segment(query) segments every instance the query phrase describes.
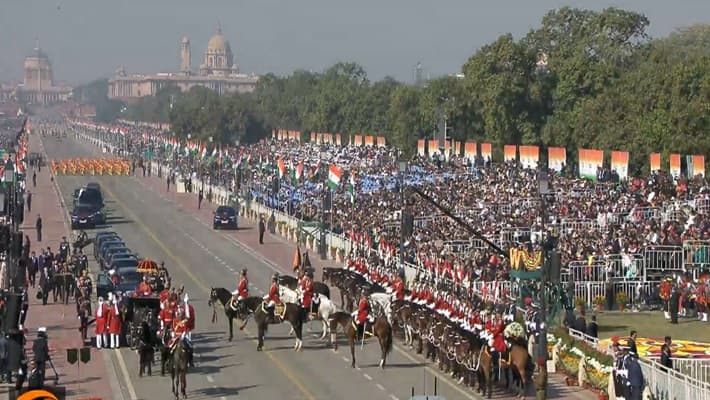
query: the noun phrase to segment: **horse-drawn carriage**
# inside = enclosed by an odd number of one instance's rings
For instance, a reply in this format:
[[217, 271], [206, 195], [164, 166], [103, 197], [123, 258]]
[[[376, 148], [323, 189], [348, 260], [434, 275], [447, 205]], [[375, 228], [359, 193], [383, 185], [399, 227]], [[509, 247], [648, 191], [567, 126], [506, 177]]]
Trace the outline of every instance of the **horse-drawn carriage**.
[[160, 326], [159, 318], [160, 306], [160, 300], [157, 296], [139, 297], [128, 297], [123, 313], [123, 319], [126, 326], [126, 340], [132, 349], [138, 348], [141, 336], [142, 322], [145, 321], [154, 333], [158, 331]]

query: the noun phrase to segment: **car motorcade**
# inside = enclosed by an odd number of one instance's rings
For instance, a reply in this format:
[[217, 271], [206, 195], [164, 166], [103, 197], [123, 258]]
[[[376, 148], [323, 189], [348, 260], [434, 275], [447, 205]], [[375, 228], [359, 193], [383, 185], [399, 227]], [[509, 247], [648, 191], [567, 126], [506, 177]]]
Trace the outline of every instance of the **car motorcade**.
[[140, 261], [136, 258], [123, 258], [119, 259], [114, 259], [109, 265], [108, 270], [114, 270], [119, 274], [126, 271], [132, 271], [136, 272]]
[[108, 273], [104, 272], [99, 273], [97, 276], [96, 292], [98, 297], [108, 298], [108, 293], [112, 293], [121, 292], [125, 294], [135, 292], [135, 291], [142, 280], [142, 274], [134, 271], [134, 272], [125, 271], [124, 273], [118, 275], [119, 281], [118, 285], [114, 285]]
[[114, 261], [118, 260], [129, 259], [138, 260], [138, 256], [134, 253], [124, 253], [118, 252], [120, 253], [113, 253], [109, 255], [105, 261], [106, 266], [110, 266]]
[[95, 259], [98, 255], [98, 250], [102, 242], [110, 238], [116, 238], [120, 239], [120, 236], [114, 231], [102, 231], [97, 233], [94, 239], [93, 244], [93, 252]]
[[75, 205], [71, 213], [71, 229], [95, 228], [96, 226], [105, 222], [105, 218], [100, 208], [88, 205]]
[[115, 255], [131, 255], [132, 251], [127, 247], [123, 246], [124, 247], [111, 247], [106, 250], [102, 257], [99, 261], [99, 263], [102, 267], [109, 264], [111, 259]]
[[235, 208], [230, 206], [219, 206], [214, 213], [213, 229], [221, 229], [225, 228], [238, 229], [237, 213]]

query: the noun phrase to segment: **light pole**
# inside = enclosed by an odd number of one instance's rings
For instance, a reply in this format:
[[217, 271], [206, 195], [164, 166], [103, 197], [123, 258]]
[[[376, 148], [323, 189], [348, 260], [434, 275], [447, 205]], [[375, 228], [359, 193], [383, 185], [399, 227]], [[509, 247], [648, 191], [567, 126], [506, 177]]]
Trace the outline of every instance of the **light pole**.
[[9, 285], [14, 286], [15, 271], [14, 264], [13, 255], [15, 244], [15, 209], [16, 205], [14, 181], [15, 177], [15, 172], [14, 165], [10, 157], [5, 164], [4, 174], [3, 178], [6, 185], [6, 191], [8, 198], [8, 207], [7, 214], [10, 219], [10, 228], [9, 243], [6, 254], [5, 282]]
[[404, 184], [405, 180], [404, 178], [407, 167], [407, 161], [400, 159], [398, 162], [398, 172], [400, 188], [400, 203], [401, 207], [400, 212], [400, 238], [399, 255], [400, 267], [403, 268], [404, 266], [404, 251], [405, 229], [405, 213]]
[[[547, 198], [553, 194], [549, 179], [548, 171], [542, 169], [538, 175], [538, 187], [541, 204], [541, 233], [540, 242], [542, 250], [543, 274], [543, 280], [540, 290], [541, 310], [541, 314], [540, 318], [541, 322], [540, 336], [537, 344], [538, 348], [537, 352], [538, 362], [541, 368], [547, 368], [548, 353], [547, 352], [547, 336], [548, 326], [547, 315], [548, 311], [547, 290], [548, 290], [547, 283], [552, 279], [550, 258], [548, 252], [548, 241], [552, 239], [545, 236], [545, 225], [547, 217], [546, 209], [547, 207]], [[547, 387], [545, 386], [544, 390], [546, 399], [547, 393]]]
[[[326, 205], [328, 206], [328, 211], [331, 216], [331, 222], [332, 220], [332, 214], [333, 192], [327, 185], [324, 185], [324, 190], [322, 199], [321, 214], [321, 219], [319, 241], [319, 254], [322, 260], [327, 260], [326, 237], [326, 228], [325, 221]], [[327, 152], [321, 152], [320, 160], [327, 160], [329, 156]], [[326, 199], [328, 198], [328, 194], [331, 200], [327, 204]]]

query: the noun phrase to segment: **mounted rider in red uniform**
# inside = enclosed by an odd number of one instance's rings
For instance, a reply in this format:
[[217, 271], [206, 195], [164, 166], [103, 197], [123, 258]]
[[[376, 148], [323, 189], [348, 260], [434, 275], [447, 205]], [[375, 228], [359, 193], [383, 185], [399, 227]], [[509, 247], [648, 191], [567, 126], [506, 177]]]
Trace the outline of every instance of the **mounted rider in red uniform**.
[[394, 279], [393, 285], [394, 299], [397, 300], [404, 300], [405, 296], [405, 289], [404, 284], [401, 278], [397, 275], [396, 275]]
[[248, 287], [249, 284], [247, 276], [247, 269], [242, 269], [239, 282], [238, 283], [237, 288], [233, 293], [232, 291], [233, 299], [238, 302], [245, 299], [249, 296]]
[[169, 344], [169, 348], [173, 351], [174, 347], [178, 341], [182, 341], [188, 354], [188, 361], [190, 366], [193, 366], [193, 357], [192, 344], [187, 335], [189, 331], [189, 323], [182, 308], [177, 311], [176, 317], [173, 321], [172, 332], [172, 339]]
[[307, 320], [309, 312], [313, 312], [313, 279], [313, 273], [309, 270], [301, 281], [300, 289], [301, 295], [301, 304], [303, 311], [303, 318]]
[[263, 298], [267, 302], [266, 310], [268, 311], [268, 315], [269, 321], [273, 321], [270, 323], [275, 323], [275, 306], [281, 303], [279, 293], [279, 285], [278, 281], [279, 277], [276, 272], [272, 277], [272, 283], [269, 290], [268, 294]]
[[364, 330], [365, 324], [370, 318], [370, 312], [371, 308], [369, 303], [366, 290], [361, 290], [361, 295], [357, 311], [353, 314], [355, 314], [355, 319], [358, 330], [358, 336], [360, 336]]

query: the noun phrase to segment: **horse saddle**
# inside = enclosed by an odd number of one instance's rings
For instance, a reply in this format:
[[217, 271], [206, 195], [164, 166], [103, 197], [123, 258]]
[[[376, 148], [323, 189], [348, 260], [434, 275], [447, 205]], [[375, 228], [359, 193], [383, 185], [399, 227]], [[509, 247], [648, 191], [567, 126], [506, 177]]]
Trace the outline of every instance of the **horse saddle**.
[[237, 311], [238, 309], [238, 301], [236, 298], [232, 298], [229, 303], [229, 308], [233, 311]]
[[370, 323], [370, 321], [365, 321], [364, 325], [358, 325], [354, 319], [351, 323], [353, 328], [357, 334], [358, 339], [364, 339], [363, 336], [364, 334], [365, 338], [369, 337], [374, 336], [374, 324]]
[[[286, 304], [282, 302], [274, 305], [274, 317], [276, 317], [280, 319], [278, 320], [282, 320], [285, 315], [286, 308]], [[268, 302], [264, 301], [263, 303], [262, 301], [262, 310], [263, 312], [268, 314], [269, 312], [268, 306]]]

